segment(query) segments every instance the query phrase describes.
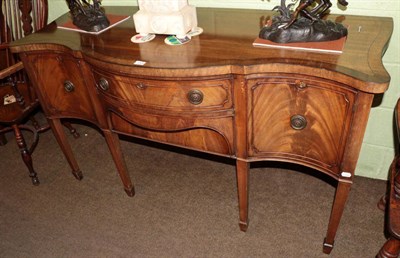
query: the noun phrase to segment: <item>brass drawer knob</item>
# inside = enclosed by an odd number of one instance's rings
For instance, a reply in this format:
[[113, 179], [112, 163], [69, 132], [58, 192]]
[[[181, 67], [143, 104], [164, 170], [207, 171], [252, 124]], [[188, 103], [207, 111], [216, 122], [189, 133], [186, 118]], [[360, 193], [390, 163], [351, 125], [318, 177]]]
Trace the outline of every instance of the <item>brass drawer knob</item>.
[[307, 121], [305, 117], [301, 115], [295, 115], [290, 118], [291, 127], [296, 130], [300, 130], [304, 129], [307, 125]]
[[102, 78], [101, 77], [98, 84], [100, 88], [104, 91], [107, 91], [109, 88], [109, 82], [106, 80], [108, 79]]
[[143, 90], [147, 88], [146, 84], [142, 83], [137, 83], [136, 86], [138, 89]]
[[187, 97], [190, 103], [196, 105], [202, 104], [204, 96], [202, 92], [199, 90], [195, 89], [188, 91]]
[[70, 92], [74, 91], [75, 87], [75, 86], [71, 81], [67, 80], [65, 81], [64, 82], [64, 87], [65, 91], [69, 93]]
[[299, 88], [303, 89], [307, 87], [308, 86], [307, 83], [306, 83], [302, 81], [302, 82], [299, 83]]

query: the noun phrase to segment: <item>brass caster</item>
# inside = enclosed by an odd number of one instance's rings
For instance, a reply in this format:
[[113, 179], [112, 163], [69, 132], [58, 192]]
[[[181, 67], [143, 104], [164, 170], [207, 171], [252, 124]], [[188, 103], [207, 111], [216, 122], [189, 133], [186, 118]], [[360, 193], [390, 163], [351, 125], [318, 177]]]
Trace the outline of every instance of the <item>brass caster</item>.
[[330, 254], [333, 248], [333, 242], [332, 244], [328, 244], [326, 241], [326, 239], [324, 239], [323, 248], [323, 253], [328, 254]]
[[240, 221], [239, 224], [240, 229], [242, 232], [246, 232], [248, 227], [248, 222], [249, 221], [245, 222]]

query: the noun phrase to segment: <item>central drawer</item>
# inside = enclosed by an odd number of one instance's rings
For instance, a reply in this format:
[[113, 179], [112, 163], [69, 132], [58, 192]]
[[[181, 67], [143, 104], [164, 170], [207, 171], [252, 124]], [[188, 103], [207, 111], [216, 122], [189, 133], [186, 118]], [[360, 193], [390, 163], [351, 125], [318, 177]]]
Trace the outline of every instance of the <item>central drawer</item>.
[[120, 134], [126, 134], [154, 141], [178, 146], [186, 148], [228, 156], [234, 155], [233, 124], [234, 114], [233, 110], [232, 85], [232, 76], [208, 77], [202, 77], [197, 80], [185, 78], [175, 78], [147, 77], [120, 73], [116, 71], [110, 72], [94, 67], [93, 72], [97, 90], [102, 100], [111, 130]]
[[220, 111], [232, 108], [232, 92], [231, 80], [229, 77], [217, 78], [208, 78], [201, 80], [174, 79], [168, 80], [160, 78], [150, 78], [132, 77], [125, 75], [120, 75], [98, 70], [94, 70], [94, 75], [99, 92], [106, 98], [116, 101], [121, 104], [127, 106], [140, 106], [146, 108], [171, 111], [171, 110], [182, 111]]

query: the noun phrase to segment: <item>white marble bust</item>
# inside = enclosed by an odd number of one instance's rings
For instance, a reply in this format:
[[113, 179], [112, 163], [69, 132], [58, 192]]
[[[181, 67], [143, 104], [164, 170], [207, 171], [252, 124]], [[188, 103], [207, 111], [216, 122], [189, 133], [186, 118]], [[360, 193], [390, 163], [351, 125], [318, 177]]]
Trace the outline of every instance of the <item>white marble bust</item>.
[[188, 4], [187, 0], [138, 0], [139, 7], [139, 11], [133, 15], [136, 31], [142, 35], [146, 35], [150, 33], [158, 34], [175, 35], [179, 38], [183, 38], [188, 32], [197, 27], [197, 16], [195, 7]]

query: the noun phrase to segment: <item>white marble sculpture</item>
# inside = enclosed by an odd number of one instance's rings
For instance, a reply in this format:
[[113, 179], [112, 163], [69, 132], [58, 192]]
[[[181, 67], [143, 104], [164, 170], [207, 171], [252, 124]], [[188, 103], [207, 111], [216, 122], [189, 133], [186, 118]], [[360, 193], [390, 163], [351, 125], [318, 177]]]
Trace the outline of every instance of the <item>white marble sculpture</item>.
[[136, 32], [144, 36], [150, 34], [156, 34], [175, 35], [179, 38], [184, 38], [188, 32], [197, 27], [197, 21], [196, 8], [188, 4], [187, 0], [138, 0], [139, 7], [139, 11], [133, 15]]

